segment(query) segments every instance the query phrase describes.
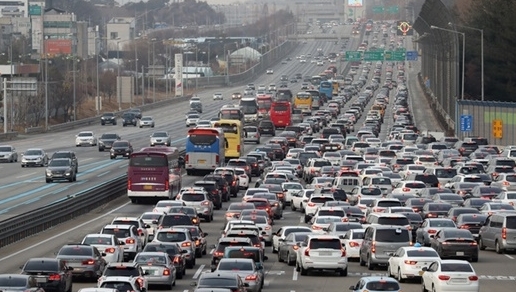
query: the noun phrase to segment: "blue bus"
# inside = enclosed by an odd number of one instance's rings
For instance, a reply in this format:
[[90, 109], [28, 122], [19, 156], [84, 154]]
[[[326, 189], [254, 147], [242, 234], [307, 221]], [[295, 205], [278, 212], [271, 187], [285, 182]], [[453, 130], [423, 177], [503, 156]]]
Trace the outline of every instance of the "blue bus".
[[321, 81], [321, 83], [319, 85], [319, 92], [322, 96], [324, 94], [328, 100], [331, 100], [333, 95], [333, 85], [331, 81]]
[[207, 173], [211, 172], [216, 168], [224, 165], [225, 159], [225, 155], [226, 141], [222, 130], [215, 128], [195, 128], [189, 130], [186, 142], [185, 169], [188, 175], [195, 175], [199, 173]]

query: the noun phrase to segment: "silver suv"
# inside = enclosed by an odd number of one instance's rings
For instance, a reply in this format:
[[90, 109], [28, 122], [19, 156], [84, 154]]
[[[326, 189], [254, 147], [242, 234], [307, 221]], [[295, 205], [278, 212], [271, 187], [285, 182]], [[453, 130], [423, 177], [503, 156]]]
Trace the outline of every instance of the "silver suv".
[[411, 233], [408, 229], [398, 226], [376, 225], [367, 227], [364, 234], [364, 238], [359, 253], [359, 257], [360, 265], [363, 266], [367, 265], [369, 270], [373, 270], [376, 266], [381, 265], [387, 266], [389, 258], [395, 253], [398, 248], [403, 247], [410, 246], [412, 241], [411, 237]]
[[210, 222], [213, 220], [214, 206], [213, 202], [211, 201], [207, 192], [206, 191], [202, 191], [198, 189], [190, 189], [192, 190], [187, 190], [181, 194], [177, 196], [176, 200], [183, 202], [185, 206], [194, 207], [196, 210], [199, 217], [205, 219], [206, 222]]
[[479, 232], [479, 248], [483, 250], [488, 247], [490, 248], [494, 248], [497, 253], [504, 253], [508, 249], [516, 249], [516, 213], [511, 212], [509, 213], [501, 213], [490, 215], [486, 220], [485, 224], [481, 228]]
[[132, 225], [125, 224], [121, 224], [117, 225], [110, 224], [103, 227], [100, 233], [103, 234], [110, 234], [114, 235], [126, 244], [123, 245], [124, 249], [124, 258], [129, 259], [133, 259], [135, 255], [143, 249], [143, 243], [140, 237], [136, 226]]
[[165, 228], [157, 231], [157, 232], [152, 242], [169, 242], [178, 244], [182, 251], [186, 251], [186, 264], [187, 268], [193, 268], [196, 262], [195, 253], [195, 242], [198, 238], [194, 238], [189, 230], [184, 228]]

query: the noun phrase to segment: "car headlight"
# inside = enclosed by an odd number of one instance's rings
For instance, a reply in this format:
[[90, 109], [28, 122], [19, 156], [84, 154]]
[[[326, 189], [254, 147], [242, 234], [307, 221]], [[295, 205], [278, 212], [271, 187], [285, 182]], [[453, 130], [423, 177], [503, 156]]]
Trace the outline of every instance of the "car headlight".
[[48, 169], [46, 170], [46, 174], [51, 175], [52, 173], [52, 171]]
[[100, 145], [104, 145], [104, 143], [101, 139], [99, 142]]
[[113, 148], [109, 151], [113, 153], [115, 150], [114, 148]]

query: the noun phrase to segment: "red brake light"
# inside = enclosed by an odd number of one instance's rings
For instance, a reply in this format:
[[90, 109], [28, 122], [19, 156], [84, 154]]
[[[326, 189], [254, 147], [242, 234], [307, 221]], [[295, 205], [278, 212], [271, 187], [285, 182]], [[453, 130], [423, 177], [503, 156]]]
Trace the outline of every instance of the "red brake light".
[[210, 202], [209, 201], [205, 201], [200, 204], [203, 205], [208, 206]]
[[371, 252], [374, 253], [376, 252], [376, 242], [373, 242], [372, 246], [371, 247]]
[[350, 247], [358, 247], [361, 245], [357, 242], [351, 241], [348, 243]]
[[59, 274], [53, 274], [49, 276], [49, 281], [60, 281], [61, 277]]
[[478, 279], [478, 276], [474, 275], [472, 276], [470, 276], [467, 278], [471, 281], [478, 281], [479, 277]]
[[254, 273], [253, 275], [249, 275], [245, 277], [245, 280], [248, 281], [256, 281], [257, 279], [257, 277]]
[[346, 257], [346, 252], [345, 248], [341, 248], [341, 257]]
[[507, 239], [507, 229], [508, 228], [504, 227], [503, 226], [501, 234], [502, 238], [503, 239]]
[[215, 251], [214, 254], [215, 257], [221, 257], [225, 254], [224, 253], [219, 251]]
[[168, 269], [164, 269], [163, 274], [165, 276], [170, 275], [170, 269], [166, 268]]
[[311, 203], [311, 202], [307, 204], [309, 207], [313, 207], [317, 205], [315, 203]]
[[435, 234], [437, 231], [438, 230], [430, 229], [429, 228], [428, 233], [433, 234]]
[[467, 225], [462, 225], [461, 224], [460, 229], [469, 229], [469, 226]]
[[322, 227], [314, 225], [312, 225], [312, 229], [315, 230], [322, 230]]
[[187, 247], [191, 246], [191, 242], [185, 242], [180, 245], [183, 247]]
[[165, 180], [165, 190], [169, 190], [169, 180], [167, 180], [169, 179]]
[[82, 264], [85, 265], [93, 265], [95, 264], [95, 260], [93, 259], [90, 259], [82, 261]]
[[450, 276], [446, 275], [440, 275], [439, 274], [438, 279], [444, 281], [448, 281], [450, 278]]
[[129, 244], [134, 244], [135, 242], [135, 240], [131, 238], [127, 238], [129, 239], [126, 239], [126, 243]]
[[405, 260], [404, 263], [408, 265], [416, 265], [417, 263], [417, 261], [415, 261]]
[[306, 248], [304, 253], [306, 257], [307, 256], [311, 256], [309, 255], [310, 249], [311, 248]]
[[105, 253], [114, 253], [115, 252], [115, 248], [106, 248], [105, 251]]
[[131, 186], [132, 184], [131, 183], [131, 179], [128, 179], [127, 185], [127, 189], [130, 190], [132, 190]]
[[180, 261], [180, 257], [175, 257], [173, 261], [175, 263], [179, 263]]

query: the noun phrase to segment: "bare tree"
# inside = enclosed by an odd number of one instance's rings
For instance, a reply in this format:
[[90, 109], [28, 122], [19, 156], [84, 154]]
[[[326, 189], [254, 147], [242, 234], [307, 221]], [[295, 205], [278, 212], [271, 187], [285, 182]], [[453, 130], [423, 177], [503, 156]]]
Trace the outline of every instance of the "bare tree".
[[109, 101], [113, 97], [116, 92], [116, 80], [117, 74], [109, 70], [102, 73], [101, 72], [99, 83], [101, 92], [102, 91], [106, 96], [107, 94]]

